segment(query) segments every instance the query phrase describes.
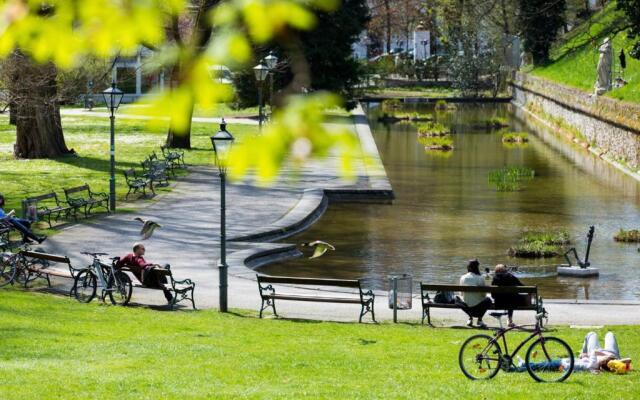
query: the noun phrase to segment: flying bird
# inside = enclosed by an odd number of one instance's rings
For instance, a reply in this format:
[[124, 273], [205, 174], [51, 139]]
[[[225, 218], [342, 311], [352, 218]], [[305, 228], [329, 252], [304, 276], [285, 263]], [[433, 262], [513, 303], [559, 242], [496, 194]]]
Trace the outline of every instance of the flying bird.
[[161, 225], [160, 225], [154, 221], [150, 220], [146, 220], [139, 217], [134, 218], [134, 220], [136, 220], [144, 224], [140, 232], [140, 235], [142, 235], [142, 240], [145, 240], [151, 237], [156, 228], [161, 228]]
[[301, 244], [302, 247], [314, 247], [314, 252], [312, 256], [308, 258], [311, 259], [317, 258], [321, 256], [329, 250], [335, 250], [335, 247], [328, 243], [318, 240], [315, 241]]

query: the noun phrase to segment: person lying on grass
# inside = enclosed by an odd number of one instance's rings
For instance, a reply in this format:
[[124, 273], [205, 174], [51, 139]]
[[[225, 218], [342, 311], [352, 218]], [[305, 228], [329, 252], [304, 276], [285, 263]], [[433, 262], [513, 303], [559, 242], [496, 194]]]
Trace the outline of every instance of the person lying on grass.
[[[585, 337], [580, 355], [574, 361], [574, 371], [587, 371], [595, 373], [602, 371], [609, 371], [618, 374], [623, 374], [631, 369], [631, 358], [621, 358], [617, 340], [613, 332], [608, 332], [605, 336], [605, 343], [604, 348], [601, 347], [596, 332], [589, 332]], [[570, 359], [566, 358], [564, 359], [555, 359], [550, 361], [538, 362], [530, 364], [531, 368], [535, 370], [561, 370], [570, 366]], [[522, 359], [519, 364], [512, 372], [522, 372], [526, 371], [526, 365]]]
[[15, 217], [15, 210], [12, 210], [5, 214], [4, 208], [5, 204], [5, 199], [4, 195], [0, 194], [0, 219], [4, 219], [17, 230], [21, 233], [23, 242], [26, 243], [31, 243], [35, 242], [42, 243], [46, 238], [46, 236], [36, 236], [31, 230], [31, 221]]

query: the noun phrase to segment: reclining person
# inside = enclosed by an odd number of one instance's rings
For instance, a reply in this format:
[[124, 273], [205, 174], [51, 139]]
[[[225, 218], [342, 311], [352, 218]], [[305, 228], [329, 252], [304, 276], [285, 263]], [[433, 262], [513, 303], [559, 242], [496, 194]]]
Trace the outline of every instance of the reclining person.
[[26, 243], [32, 243], [34, 242], [41, 243], [46, 240], [46, 236], [36, 236], [31, 230], [31, 222], [25, 219], [17, 218], [14, 216], [16, 211], [12, 210], [5, 214], [4, 208], [5, 204], [5, 200], [4, 196], [0, 193], [0, 219], [4, 219], [17, 230], [21, 233], [23, 242]]
[[117, 269], [128, 268], [136, 277], [136, 278], [146, 286], [152, 288], [161, 288], [167, 301], [171, 303], [173, 299], [172, 293], [163, 287], [167, 282], [165, 275], [160, 273], [160, 270], [165, 270], [160, 265], [147, 262], [144, 258], [146, 249], [142, 243], [135, 243], [133, 247], [133, 252], [126, 255], [118, 260], [115, 266]]
[[[596, 332], [589, 332], [585, 337], [580, 355], [574, 359], [574, 371], [588, 371], [596, 373], [603, 370], [623, 374], [631, 369], [631, 358], [621, 358], [617, 341], [613, 332], [607, 332], [605, 339], [604, 348], [601, 347]], [[570, 359], [566, 358], [535, 363], [531, 364], [532, 369], [541, 370], [545, 369], [558, 370], [564, 368], [568, 368], [570, 364]], [[523, 360], [513, 371], [520, 372], [526, 371], [526, 367]]]

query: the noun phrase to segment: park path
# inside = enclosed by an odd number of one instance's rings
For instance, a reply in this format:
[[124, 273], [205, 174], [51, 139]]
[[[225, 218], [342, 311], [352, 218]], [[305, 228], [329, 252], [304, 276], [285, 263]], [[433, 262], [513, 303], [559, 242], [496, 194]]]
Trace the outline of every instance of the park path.
[[[248, 181], [229, 185], [227, 189], [227, 230], [229, 238], [235, 240], [228, 243], [229, 279], [229, 308], [258, 309], [260, 302], [253, 267], [297, 253], [294, 247], [272, 241], [295, 233], [317, 220], [327, 206], [327, 194], [334, 200], [388, 200], [391, 188], [383, 169], [366, 120], [360, 110], [355, 114], [353, 127], [360, 139], [363, 150], [372, 156], [373, 163], [365, 166], [362, 162], [356, 163], [357, 180], [347, 183], [339, 179], [338, 159], [331, 157], [323, 161], [310, 163], [298, 174], [286, 169], [277, 183], [268, 188], [255, 187]], [[147, 258], [150, 262], [170, 263], [177, 279], [191, 278], [196, 284], [196, 303], [199, 308], [215, 308], [218, 304], [218, 271], [216, 267], [219, 254], [219, 181], [215, 168], [192, 167], [189, 175], [179, 180], [171, 192], [158, 197], [135, 213], [124, 213], [92, 219], [82, 224], [71, 225], [45, 242], [45, 250], [68, 255], [76, 266], [86, 265], [89, 260], [80, 251], [101, 251], [114, 255], [125, 255], [139, 238], [140, 224], [132, 219], [137, 216], [153, 219], [163, 226], [146, 242]], [[550, 323], [589, 326], [616, 324], [640, 324], [640, 304], [633, 302], [584, 302], [547, 300], [545, 304], [551, 315]], [[325, 320], [356, 321], [360, 306], [316, 303], [282, 302], [278, 304], [278, 312], [286, 317]], [[164, 305], [165, 301], [160, 291], [135, 289], [132, 302], [148, 305]], [[465, 320], [462, 311], [435, 309], [432, 315], [436, 324], [462, 324]], [[378, 320], [390, 320], [392, 316], [385, 293], [379, 292], [376, 299], [376, 315]], [[413, 310], [399, 312], [400, 320], [419, 321], [421, 314], [419, 298], [414, 298]], [[530, 321], [532, 316], [530, 312], [516, 313], [516, 321]], [[68, 281], [56, 279], [53, 284], [60, 290], [69, 289]], [[309, 289], [291, 288], [294, 292], [309, 293]], [[256, 258], [262, 251], [271, 255]], [[313, 288], [315, 293], [326, 288]], [[392, 206], [381, 203], [380, 207]]]

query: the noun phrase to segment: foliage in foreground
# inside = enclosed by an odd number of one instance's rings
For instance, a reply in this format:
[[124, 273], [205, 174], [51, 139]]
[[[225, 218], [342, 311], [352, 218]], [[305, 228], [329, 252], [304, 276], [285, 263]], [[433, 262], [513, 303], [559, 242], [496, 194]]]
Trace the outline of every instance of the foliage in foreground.
[[[152, 398], [184, 399], [189, 398], [419, 398], [492, 399], [611, 398], [611, 388], [615, 387], [616, 393], [635, 393], [640, 377], [636, 372], [621, 376], [610, 374], [575, 374], [564, 384], [537, 384], [526, 374], [508, 374], [501, 372], [490, 382], [475, 382], [464, 378], [457, 364], [457, 353], [464, 340], [478, 331], [464, 329], [428, 328], [417, 324], [378, 324], [336, 323], [317, 321], [256, 319], [255, 311], [221, 314], [215, 311], [167, 312], [131, 307], [125, 308], [93, 304], [83, 305], [70, 299], [44, 294], [29, 293], [3, 288], [0, 292], [0, 330], [3, 340], [0, 350], [0, 373], [3, 377], [0, 393], [1, 399], [78, 398], [110, 398], [129, 399]], [[637, 327], [612, 327], [621, 344], [621, 351], [635, 360], [640, 352], [640, 338]], [[559, 328], [553, 334], [566, 340], [576, 353], [588, 329]], [[510, 340], [510, 346], [523, 337], [519, 334]], [[609, 329], [597, 330], [601, 336]]]

